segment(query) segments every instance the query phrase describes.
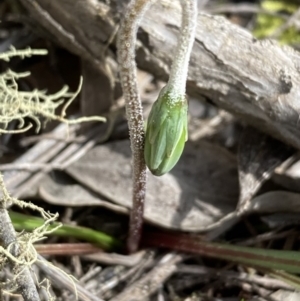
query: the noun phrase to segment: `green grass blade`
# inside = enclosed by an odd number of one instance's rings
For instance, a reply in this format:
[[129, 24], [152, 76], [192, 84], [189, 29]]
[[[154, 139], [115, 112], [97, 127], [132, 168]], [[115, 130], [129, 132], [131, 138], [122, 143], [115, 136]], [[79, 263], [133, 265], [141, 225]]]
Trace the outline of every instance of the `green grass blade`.
[[[90, 229], [85, 227], [69, 225], [63, 225], [55, 231], [48, 235], [54, 235], [64, 237], [71, 237], [90, 242], [106, 250], [118, 249], [122, 246], [121, 242], [113, 237], [106, 234], [102, 232]], [[38, 227], [42, 226], [44, 224], [44, 220], [41, 218], [26, 215], [10, 211], [9, 215], [16, 230], [19, 231], [25, 230], [26, 231], [32, 231]], [[60, 223], [54, 223], [49, 226], [49, 230], [56, 228]]]

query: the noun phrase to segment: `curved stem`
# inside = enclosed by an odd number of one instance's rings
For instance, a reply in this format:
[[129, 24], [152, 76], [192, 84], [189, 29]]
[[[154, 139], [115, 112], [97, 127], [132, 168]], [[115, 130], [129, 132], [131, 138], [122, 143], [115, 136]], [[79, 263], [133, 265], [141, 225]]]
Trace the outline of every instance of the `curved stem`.
[[127, 242], [128, 252], [133, 252], [137, 250], [141, 235], [143, 218], [145, 196], [146, 190], [146, 167], [144, 157], [144, 124], [142, 107], [137, 86], [137, 82], [135, 56], [136, 34], [141, 20], [144, 13], [153, 0], [131, 0], [121, 24], [118, 36], [118, 59], [120, 66], [121, 83], [126, 104], [126, 111], [129, 128], [133, 161], [133, 200], [130, 221], [129, 237]]
[[197, 22], [197, 0], [180, 0], [181, 5], [182, 9], [182, 19], [181, 23], [180, 34], [177, 46], [174, 59], [171, 67], [169, 79], [166, 90], [171, 90], [178, 95], [185, 95], [186, 87], [186, 83], [188, 71], [188, 67], [193, 44], [194, 43], [196, 26]]
[[[141, 237], [145, 197], [146, 193], [146, 166], [144, 156], [144, 124], [142, 112], [142, 107], [137, 87], [137, 82], [135, 56], [136, 34], [141, 20], [145, 12], [154, 0], [132, 0], [129, 5], [120, 27], [118, 38], [118, 57], [120, 68], [121, 83], [126, 104], [126, 112], [128, 121], [133, 159], [133, 201], [130, 219], [130, 223], [129, 236], [127, 244], [129, 252], [136, 252]], [[181, 102], [185, 97], [185, 89], [188, 70], [188, 66], [195, 33], [197, 17], [197, 0], [180, 0], [182, 8], [182, 21], [179, 41], [178, 42], [174, 60], [171, 67], [169, 82], [166, 87], [169, 94], [173, 95], [174, 103], [178, 98]]]

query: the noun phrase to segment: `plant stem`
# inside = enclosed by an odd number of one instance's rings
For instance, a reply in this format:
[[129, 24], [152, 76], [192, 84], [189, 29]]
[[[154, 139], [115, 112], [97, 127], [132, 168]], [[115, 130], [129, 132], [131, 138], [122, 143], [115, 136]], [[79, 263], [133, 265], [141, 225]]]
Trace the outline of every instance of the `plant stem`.
[[[24, 300], [25, 301], [40, 301], [39, 295], [37, 289], [35, 285], [29, 269], [27, 266], [18, 264], [11, 260], [10, 261], [10, 265], [13, 270], [16, 277], [16, 281], [18, 288], [18, 290], [21, 294]], [[0, 239], [2, 243], [3, 248], [7, 249], [9, 247], [13, 244], [13, 247], [10, 248], [10, 252], [14, 257], [18, 257], [20, 253], [20, 248], [17, 242], [17, 237], [9, 216], [6, 208], [3, 208], [6, 202], [2, 198], [0, 213]], [[3, 186], [3, 179], [0, 173], [0, 181]]]
[[174, 59], [171, 67], [169, 79], [166, 90], [171, 90], [178, 95], [185, 95], [186, 87], [186, 83], [188, 71], [188, 67], [193, 44], [194, 43], [196, 26], [197, 22], [197, 0], [180, 0], [181, 5], [182, 9], [182, 18], [180, 32], [179, 41], [178, 41]]
[[204, 241], [198, 235], [189, 235], [182, 233], [161, 231], [159, 232], [148, 232], [143, 239], [144, 246], [149, 247], [160, 247], [209, 257], [227, 260], [247, 265], [271, 269], [274, 270], [279, 270], [300, 274], [300, 260], [298, 251], [276, 250], [256, 248], [234, 245]]
[[[129, 236], [127, 244], [129, 252], [133, 252], [137, 250], [141, 236], [142, 228], [144, 205], [146, 190], [146, 168], [144, 156], [144, 125], [141, 101], [138, 93], [137, 82], [135, 56], [136, 35], [141, 20], [145, 12], [154, 0], [132, 0], [129, 4], [127, 10], [120, 27], [118, 38], [118, 58], [120, 66], [121, 83], [126, 104], [126, 110], [129, 128], [133, 158], [133, 201], [130, 219], [130, 223]], [[182, 21], [180, 35], [170, 73], [170, 77], [165, 90], [170, 94], [170, 98], [175, 101], [185, 99], [186, 82], [191, 51], [194, 40], [197, 20], [197, 0], [180, 0], [182, 8]]]
[[129, 237], [127, 243], [128, 252], [135, 252], [138, 248], [142, 231], [143, 216], [146, 191], [146, 167], [144, 157], [144, 124], [142, 106], [137, 87], [137, 81], [135, 57], [136, 34], [143, 15], [153, 0], [134, 0], [130, 2], [121, 24], [118, 36], [118, 58], [120, 66], [120, 74], [122, 87], [126, 105], [126, 111], [129, 129], [133, 162], [133, 195], [132, 208], [130, 218]]
[[148, 118], [144, 151], [146, 164], [149, 169], [154, 175], [159, 176], [169, 172], [177, 163], [181, 156], [186, 142], [188, 138], [188, 105], [185, 93], [186, 89], [186, 83], [188, 72], [188, 68], [191, 52], [195, 37], [195, 33], [197, 21], [197, 0], [181, 0], [182, 16], [180, 34], [175, 53], [175, 56], [171, 67], [169, 80], [165, 87], [161, 90], [157, 100], [153, 105]]
[[[6, 207], [9, 199], [9, 195], [4, 185], [3, 177], [0, 172], [0, 189], [3, 191], [0, 191], [0, 239], [2, 246], [6, 249], [10, 248], [10, 252], [14, 257], [18, 257], [20, 253], [20, 247], [18, 243], [17, 236]], [[16, 281], [18, 288], [18, 290], [21, 294], [24, 300], [25, 301], [40, 301], [39, 295], [31, 274], [29, 269], [27, 266], [18, 264], [11, 260], [9, 260], [9, 263], [14, 272], [16, 276]]]

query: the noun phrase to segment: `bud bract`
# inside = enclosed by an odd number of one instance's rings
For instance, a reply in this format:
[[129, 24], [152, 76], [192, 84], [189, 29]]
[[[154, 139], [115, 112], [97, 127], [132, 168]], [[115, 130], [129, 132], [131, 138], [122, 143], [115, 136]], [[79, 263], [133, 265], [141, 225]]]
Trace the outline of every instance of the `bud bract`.
[[183, 151], [185, 143], [188, 137], [187, 130], [187, 109], [188, 107], [186, 97], [183, 95], [178, 96], [171, 91], [167, 91], [166, 86], [161, 92], [156, 102], [154, 103], [148, 118], [145, 141], [145, 148], [144, 152], [146, 164], [151, 172], [156, 176], [160, 176], [170, 171], [178, 161]]

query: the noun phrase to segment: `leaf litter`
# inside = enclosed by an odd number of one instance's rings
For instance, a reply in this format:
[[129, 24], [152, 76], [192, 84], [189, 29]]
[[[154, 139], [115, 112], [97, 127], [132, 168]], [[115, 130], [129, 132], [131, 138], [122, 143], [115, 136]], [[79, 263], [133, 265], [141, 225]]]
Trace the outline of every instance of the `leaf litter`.
[[[145, 217], [147, 224], [156, 229], [173, 230], [196, 233], [191, 239], [200, 239], [199, 232], [206, 238], [239, 244], [273, 229], [279, 234], [284, 230], [294, 229], [299, 219], [299, 162], [294, 150], [285, 144], [247, 127], [241, 132], [240, 121], [205, 103], [206, 114], [191, 117], [191, 138], [183, 157], [174, 171], [159, 179], [149, 176]], [[69, 221], [90, 226], [93, 222], [111, 214], [115, 220], [92, 225], [96, 228], [104, 226], [110, 232], [131, 209], [131, 160], [126, 125], [120, 105], [118, 113], [119, 121], [100, 144], [96, 145], [95, 137], [106, 133], [107, 128], [101, 125], [96, 136], [76, 126], [70, 128], [70, 136], [66, 139], [66, 127], [60, 126], [51, 133], [52, 137], [47, 137], [28, 150], [20, 148], [25, 153], [14, 161], [15, 166], [24, 163], [41, 164], [36, 170], [7, 171], [3, 174], [13, 195], [34, 201], [59, 211], [64, 218], [70, 214]], [[150, 294], [155, 298], [169, 298], [181, 300], [199, 300], [206, 297], [219, 298], [228, 295], [241, 299], [262, 300], [270, 296], [275, 300], [282, 298], [293, 300], [299, 296], [281, 280], [276, 281], [270, 273], [242, 265], [231, 265], [219, 260], [210, 261], [197, 255], [159, 251], [156, 244], [153, 254], [143, 254], [142, 259], [131, 264], [124, 264], [123, 260], [108, 253], [105, 264], [98, 253], [99, 262], [85, 259], [86, 253], [69, 263], [57, 257], [50, 260], [70, 273], [82, 266], [82, 277], [86, 276], [89, 280], [76, 283], [79, 298], [86, 300], [127, 300], [134, 296], [136, 300], [150, 300]], [[41, 258], [37, 265], [41, 275], [45, 274], [51, 280], [57, 300], [73, 300], [73, 293], [61, 293], [66, 289], [72, 292], [74, 288], [72, 282], [50, 266], [45, 267]], [[143, 73], [142, 96], [149, 104], [157, 91], [157, 84], [149, 74]], [[289, 236], [280, 240], [271, 235], [262, 245], [266, 250], [271, 246], [278, 248], [297, 249], [299, 243], [297, 239], [288, 244]], [[127, 234], [124, 228], [118, 235], [123, 238]], [[88, 138], [80, 142], [75, 142], [79, 136]], [[7, 149], [11, 152], [11, 143], [7, 143]], [[56, 243], [62, 242], [56, 238], [50, 238]], [[253, 277], [248, 282], [246, 276]], [[4, 158], [4, 162], [12, 161]], [[188, 277], [187, 285], [184, 278]]]

